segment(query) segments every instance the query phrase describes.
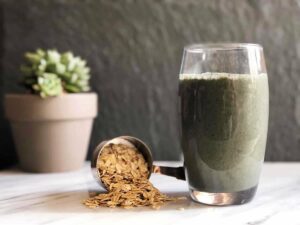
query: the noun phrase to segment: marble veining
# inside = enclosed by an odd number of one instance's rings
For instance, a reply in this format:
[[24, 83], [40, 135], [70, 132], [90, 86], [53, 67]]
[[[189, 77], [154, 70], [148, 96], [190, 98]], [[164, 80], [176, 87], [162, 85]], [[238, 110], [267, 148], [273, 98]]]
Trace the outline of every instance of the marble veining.
[[174, 196], [187, 196], [186, 200], [168, 204], [159, 210], [155, 210], [147, 208], [138, 208], [129, 210], [104, 208], [90, 209], [81, 204], [82, 200], [100, 191], [105, 191], [94, 181], [88, 163], [81, 170], [73, 172], [50, 174], [34, 174], [21, 172], [17, 169], [4, 170], [0, 172], [0, 225], [23, 224], [62, 224], [66, 225], [113, 224], [127, 225], [138, 224], [168, 224], [172, 225], [187, 224], [236, 224], [255, 225], [262, 224], [267, 225], [272, 224], [300, 224], [300, 163], [265, 163], [257, 194], [253, 201], [247, 204], [239, 206], [215, 207], [194, 203], [188, 196], [187, 183], [174, 178], [155, 174], [151, 176], [151, 180], [161, 191]]

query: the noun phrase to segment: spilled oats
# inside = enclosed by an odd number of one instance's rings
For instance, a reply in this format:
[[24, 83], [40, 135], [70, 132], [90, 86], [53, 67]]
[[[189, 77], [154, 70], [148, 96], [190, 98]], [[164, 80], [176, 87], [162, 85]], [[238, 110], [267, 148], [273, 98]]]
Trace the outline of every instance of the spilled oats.
[[131, 147], [123, 144], [108, 144], [102, 151], [100, 156], [99, 156], [97, 164], [102, 182], [106, 187], [109, 193], [104, 193], [88, 199], [84, 201], [85, 205], [91, 208], [95, 208], [100, 206], [109, 207], [115, 207], [130, 208], [142, 206], [149, 206], [156, 209], [160, 208], [165, 202], [177, 200], [173, 198], [161, 193], [158, 189], [153, 186], [148, 179], [149, 174], [147, 162], [145, 160], [143, 156], [135, 147]]

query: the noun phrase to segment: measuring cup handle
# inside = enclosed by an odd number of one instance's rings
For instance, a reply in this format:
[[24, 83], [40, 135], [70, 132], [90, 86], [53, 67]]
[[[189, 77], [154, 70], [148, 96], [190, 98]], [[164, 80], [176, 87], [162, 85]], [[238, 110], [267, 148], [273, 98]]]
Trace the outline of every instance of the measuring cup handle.
[[152, 172], [155, 173], [161, 174], [169, 176], [176, 177], [178, 179], [182, 180], [186, 180], [184, 171], [184, 167], [171, 167], [161, 166], [153, 165]]

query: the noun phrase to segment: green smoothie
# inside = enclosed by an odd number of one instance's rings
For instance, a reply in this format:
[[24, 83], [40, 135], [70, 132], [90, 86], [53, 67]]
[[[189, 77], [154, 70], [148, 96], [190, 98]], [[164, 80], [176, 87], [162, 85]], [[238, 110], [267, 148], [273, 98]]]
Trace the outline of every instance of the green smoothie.
[[257, 186], [265, 153], [266, 140], [267, 136], [269, 98], [268, 93], [268, 83], [267, 74], [237, 74], [215, 73], [206, 73], [202, 74], [180, 74], [180, 97], [182, 140], [187, 179], [192, 190], [217, 193], [224, 192], [235, 192], [247, 190]]

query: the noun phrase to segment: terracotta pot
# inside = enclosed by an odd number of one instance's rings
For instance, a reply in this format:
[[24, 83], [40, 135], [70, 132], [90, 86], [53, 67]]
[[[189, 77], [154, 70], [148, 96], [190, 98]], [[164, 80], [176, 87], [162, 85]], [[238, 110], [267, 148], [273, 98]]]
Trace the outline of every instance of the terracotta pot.
[[22, 169], [32, 172], [58, 172], [75, 170], [81, 168], [84, 162], [87, 153], [93, 121], [97, 114], [97, 94], [93, 93], [82, 93], [78, 94], [67, 94], [57, 97], [43, 99], [38, 96], [22, 94], [9, 94], [5, 96], [5, 113], [10, 122], [19, 160]]

